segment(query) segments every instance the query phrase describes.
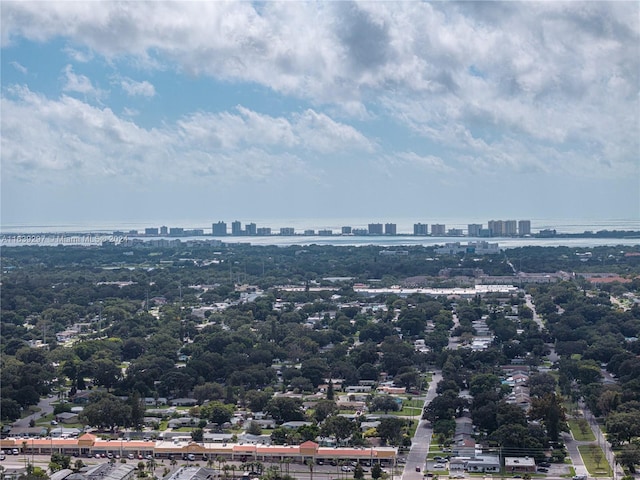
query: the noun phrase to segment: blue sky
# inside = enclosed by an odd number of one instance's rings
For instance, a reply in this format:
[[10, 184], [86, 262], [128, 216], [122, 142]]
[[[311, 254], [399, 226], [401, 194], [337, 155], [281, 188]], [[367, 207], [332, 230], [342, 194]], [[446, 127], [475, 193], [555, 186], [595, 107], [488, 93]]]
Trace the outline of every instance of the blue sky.
[[275, 218], [358, 217], [380, 222], [412, 217], [421, 222], [450, 217], [478, 220], [491, 218], [640, 219], [640, 5], [636, 2], [359, 2], [2, 2], [1, 225], [50, 225], [74, 223], [164, 223], [185, 218], [205, 225], [218, 220]]

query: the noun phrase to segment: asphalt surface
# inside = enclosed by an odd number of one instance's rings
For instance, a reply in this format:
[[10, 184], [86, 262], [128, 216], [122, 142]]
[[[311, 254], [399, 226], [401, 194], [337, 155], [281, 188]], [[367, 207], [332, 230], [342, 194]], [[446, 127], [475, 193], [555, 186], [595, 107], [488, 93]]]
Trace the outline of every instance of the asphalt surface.
[[13, 427], [26, 428], [28, 427], [32, 418], [35, 421], [39, 420], [40, 418], [49, 414], [53, 413], [53, 409], [52, 403], [57, 401], [59, 399], [55, 396], [51, 397], [52, 398], [47, 397], [41, 398], [37, 406], [39, 411], [18, 420], [13, 423]]
[[[412, 446], [406, 458], [406, 463], [402, 476], [402, 480], [423, 480], [424, 470], [433, 432], [429, 422], [421, 419], [418, 424], [415, 434], [412, 440]], [[436, 388], [438, 383], [442, 378], [441, 373], [437, 370], [433, 375], [426, 394], [424, 406], [426, 407], [436, 396]], [[417, 467], [421, 471], [416, 471]]]

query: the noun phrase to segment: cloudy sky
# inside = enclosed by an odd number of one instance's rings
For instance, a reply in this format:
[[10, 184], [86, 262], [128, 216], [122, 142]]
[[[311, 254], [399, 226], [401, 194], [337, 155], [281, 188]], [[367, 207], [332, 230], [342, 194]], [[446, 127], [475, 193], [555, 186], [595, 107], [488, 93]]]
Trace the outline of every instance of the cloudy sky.
[[409, 217], [424, 221], [441, 218], [521, 218], [640, 219], [640, 4], [636, 2], [458, 2], [264, 2], [1, 2], [1, 101], [2, 225], [46, 225], [107, 222], [176, 223], [185, 218], [206, 225], [221, 219], [348, 217], [384, 222]]

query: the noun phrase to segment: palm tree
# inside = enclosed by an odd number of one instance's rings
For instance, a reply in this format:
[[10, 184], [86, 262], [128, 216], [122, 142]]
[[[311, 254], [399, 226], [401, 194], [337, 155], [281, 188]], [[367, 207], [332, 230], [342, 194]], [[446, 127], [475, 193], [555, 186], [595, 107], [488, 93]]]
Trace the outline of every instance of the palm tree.
[[232, 471], [233, 479], [234, 480], [235, 480], [235, 476], [236, 466], [235, 464], [232, 464], [230, 467]]
[[216, 460], [218, 463], [218, 470], [222, 470], [222, 465], [226, 463], [226, 459], [224, 457], [220, 456], [219, 455], [216, 459]]

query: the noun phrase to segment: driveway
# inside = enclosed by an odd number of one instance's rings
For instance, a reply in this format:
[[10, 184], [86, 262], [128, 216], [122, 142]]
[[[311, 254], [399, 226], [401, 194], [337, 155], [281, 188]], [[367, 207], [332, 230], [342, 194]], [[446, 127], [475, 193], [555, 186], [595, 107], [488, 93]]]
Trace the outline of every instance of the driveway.
[[49, 414], [53, 413], [53, 408], [52, 404], [58, 400], [55, 396], [51, 398], [47, 397], [41, 398], [37, 406], [39, 411], [18, 420], [13, 423], [13, 427], [24, 428], [30, 427], [29, 426], [31, 419], [35, 421], [39, 420], [40, 418]]

